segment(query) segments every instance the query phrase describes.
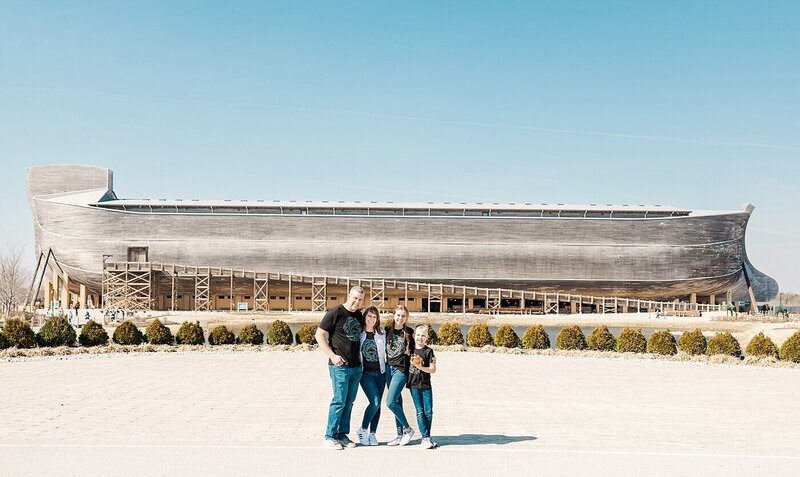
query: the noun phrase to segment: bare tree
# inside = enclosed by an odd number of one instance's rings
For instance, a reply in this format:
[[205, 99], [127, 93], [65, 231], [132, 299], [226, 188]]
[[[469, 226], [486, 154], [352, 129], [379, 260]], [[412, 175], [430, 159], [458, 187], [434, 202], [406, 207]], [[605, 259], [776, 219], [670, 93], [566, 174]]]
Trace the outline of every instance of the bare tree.
[[8, 316], [9, 312], [18, 306], [23, 304], [31, 278], [30, 270], [24, 259], [24, 252], [22, 248], [14, 245], [6, 245], [0, 254], [0, 305], [3, 315]]

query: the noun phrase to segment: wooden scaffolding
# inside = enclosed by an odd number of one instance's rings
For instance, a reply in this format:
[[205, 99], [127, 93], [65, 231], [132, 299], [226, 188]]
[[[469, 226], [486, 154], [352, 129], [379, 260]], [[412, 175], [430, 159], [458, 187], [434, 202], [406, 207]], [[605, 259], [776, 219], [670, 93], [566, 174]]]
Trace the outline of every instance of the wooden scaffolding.
[[[161, 308], [175, 310], [181, 287], [193, 297], [187, 309], [198, 311], [243, 309], [234, 305], [234, 297], [245, 294], [248, 301], [244, 309], [259, 312], [274, 310], [303, 310], [321, 312], [333, 305], [337, 295], [355, 285], [363, 286], [367, 292], [367, 305], [377, 306], [381, 311], [387, 311], [390, 295], [400, 303], [407, 303], [415, 297], [426, 302], [420, 312], [452, 311], [495, 314], [508, 313], [520, 314], [579, 313], [590, 311], [598, 313], [614, 313], [652, 311], [694, 312], [711, 311], [723, 311], [723, 305], [671, 301], [667, 302], [615, 297], [598, 297], [548, 291], [488, 288], [387, 279], [352, 278], [295, 274], [212, 267], [202, 267], [151, 262], [109, 262], [104, 264], [103, 285], [103, 298], [106, 307], [114, 309], [144, 310], [156, 309], [157, 295], [169, 300], [161, 303]], [[273, 299], [283, 299], [284, 306], [273, 306]], [[221, 306], [215, 299], [224, 299]], [[340, 296], [336, 303], [344, 300]]]
[[152, 269], [142, 264], [125, 262], [119, 266], [105, 268], [103, 277], [104, 303], [106, 308], [112, 309], [135, 310], [147, 310], [152, 309]]

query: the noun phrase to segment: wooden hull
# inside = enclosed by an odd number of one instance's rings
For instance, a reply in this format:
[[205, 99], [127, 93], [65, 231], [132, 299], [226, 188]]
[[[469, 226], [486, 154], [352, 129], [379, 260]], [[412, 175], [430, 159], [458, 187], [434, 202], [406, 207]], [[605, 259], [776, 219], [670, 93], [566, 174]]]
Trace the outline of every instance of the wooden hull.
[[[61, 266], [77, 281], [99, 289], [104, 254], [124, 262], [129, 247], [148, 247], [149, 261], [317, 275], [399, 279], [512, 288], [557, 290], [592, 295], [609, 295], [648, 299], [668, 299], [693, 294], [722, 296], [731, 289], [737, 298], [747, 298], [746, 267], [758, 300], [770, 300], [777, 292], [777, 283], [748, 264], [745, 248], [745, 232], [750, 210], [675, 217], [628, 219], [599, 218], [487, 217], [282, 216], [221, 214], [167, 214], [120, 211], [82, 204], [76, 199], [65, 200], [39, 185], [57, 172], [47, 165], [29, 172], [29, 194], [35, 220], [36, 241], [40, 250], [52, 249]], [[87, 167], [86, 174], [96, 179], [110, 171]], [[83, 191], [79, 177], [64, 187]]]

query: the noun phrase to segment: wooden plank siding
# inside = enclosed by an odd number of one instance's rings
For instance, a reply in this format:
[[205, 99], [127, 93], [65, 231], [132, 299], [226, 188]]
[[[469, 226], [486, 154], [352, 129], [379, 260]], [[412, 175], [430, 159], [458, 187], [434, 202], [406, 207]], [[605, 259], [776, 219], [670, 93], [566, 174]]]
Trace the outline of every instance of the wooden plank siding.
[[287, 273], [303, 276], [364, 277], [409, 283], [410, 290], [419, 291], [418, 283], [441, 284], [448, 295], [458, 295], [453, 287], [468, 287], [469, 294], [476, 289], [507, 290], [496, 298], [519, 298], [522, 291], [555, 292], [585, 296], [610, 296], [650, 300], [686, 299], [690, 294], [724, 296], [729, 290], [737, 300], [748, 297], [746, 272], [760, 301], [777, 293], [777, 284], [748, 263], [745, 247], [745, 230], [752, 209], [653, 218], [484, 216], [298, 215], [187, 213], [147, 213], [103, 208], [100, 197], [115, 198], [110, 170], [85, 166], [44, 166], [31, 169], [28, 176], [28, 193], [34, 217], [37, 251], [51, 251], [70, 279], [98, 291], [102, 280], [104, 256], [115, 262], [127, 261], [129, 247], [146, 247], [150, 263], [188, 264], [194, 274], [198, 264], [208, 264], [208, 272], [215, 276], [225, 269], [235, 276], [276, 269], [280, 274], [269, 280], [288, 281]]

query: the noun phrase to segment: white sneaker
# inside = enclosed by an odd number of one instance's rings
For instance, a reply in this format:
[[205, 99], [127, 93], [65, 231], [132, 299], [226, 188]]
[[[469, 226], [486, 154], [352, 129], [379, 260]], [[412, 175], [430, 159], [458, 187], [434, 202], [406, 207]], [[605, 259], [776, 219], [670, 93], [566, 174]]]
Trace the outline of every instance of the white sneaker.
[[399, 435], [394, 439], [392, 440], [387, 442], [387, 446], [397, 446], [400, 444], [402, 437], [403, 436]]
[[337, 450], [342, 450], [343, 448], [342, 444], [338, 441], [333, 439], [324, 439], [323, 443], [323, 447], [328, 449]]
[[377, 446], [380, 444], [379, 443], [375, 434], [376, 433], [370, 433], [368, 437], [369, 445], [372, 446]]
[[415, 432], [410, 426], [407, 430], [404, 430], [399, 443], [400, 446], [404, 446], [408, 444], [412, 438]]
[[362, 446], [367, 446], [371, 445], [370, 442], [368, 430], [363, 428], [358, 428], [357, 431], [357, 435], [359, 439], [359, 441]]
[[428, 437], [422, 439], [420, 444], [423, 449], [429, 449], [433, 448], [433, 445], [430, 439], [430, 438], [426, 438]]
[[353, 448], [358, 447], [356, 443], [349, 439], [349, 437], [345, 435], [340, 440], [341, 445], [348, 448]]

